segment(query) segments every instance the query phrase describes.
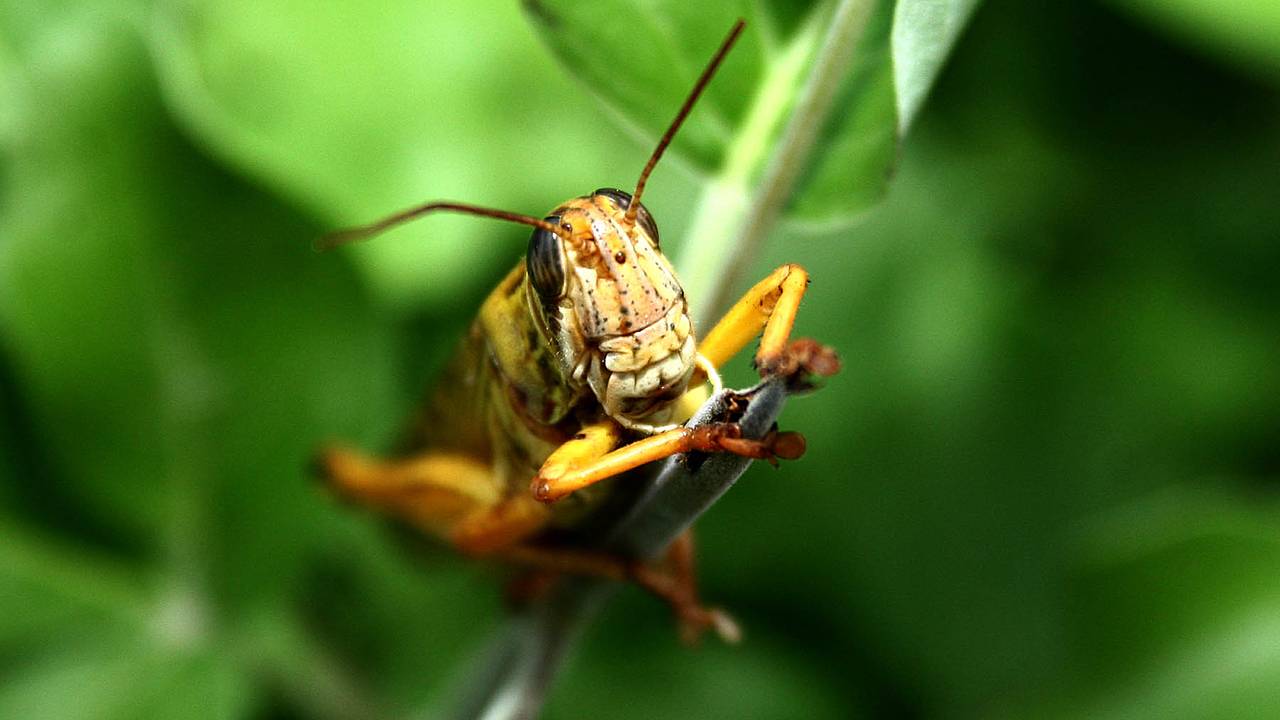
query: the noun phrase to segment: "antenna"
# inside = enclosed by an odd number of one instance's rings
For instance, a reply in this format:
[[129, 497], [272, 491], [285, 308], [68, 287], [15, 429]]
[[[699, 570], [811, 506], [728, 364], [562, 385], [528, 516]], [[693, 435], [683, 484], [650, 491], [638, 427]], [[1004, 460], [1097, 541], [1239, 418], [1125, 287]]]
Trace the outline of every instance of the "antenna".
[[700, 76], [669, 127], [661, 138], [658, 144], [641, 173], [625, 216], [627, 224], [634, 223], [640, 199], [650, 174], [663, 154], [727, 54], [738, 38], [745, 26], [745, 20], [739, 19], [734, 25], [718, 50]]
[[568, 238], [563, 228], [545, 220], [516, 213], [462, 203], [450, 202], [431, 202], [401, 211], [370, 224], [342, 230], [327, 234], [318, 239], [313, 245], [316, 251], [323, 252], [343, 245], [366, 240], [386, 230], [436, 211], [454, 212], [492, 218], [527, 225], [547, 231], [567, 240]]

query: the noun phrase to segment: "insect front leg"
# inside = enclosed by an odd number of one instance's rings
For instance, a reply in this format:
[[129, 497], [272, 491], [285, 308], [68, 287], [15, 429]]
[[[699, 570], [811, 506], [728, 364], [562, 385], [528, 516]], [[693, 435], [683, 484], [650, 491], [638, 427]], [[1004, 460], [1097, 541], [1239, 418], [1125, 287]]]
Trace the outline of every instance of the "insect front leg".
[[740, 429], [735, 423], [712, 423], [694, 428], [679, 427], [650, 436], [612, 450], [605, 448], [615, 446], [621, 437], [622, 430], [613, 420], [606, 420], [585, 428], [579, 437], [565, 443], [544, 464], [531, 483], [532, 496], [543, 502], [553, 502], [581, 489], [649, 463], [682, 453], [694, 451], [709, 452], [727, 452], [746, 457], [772, 461], [778, 458], [793, 459], [804, 453], [803, 439], [798, 434], [771, 432], [759, 440], [742, 438]]
[[791, 334], [802, 298], [808, 283], [808, 273], [799, 265], [790, 264], [779, 267], [745, 293], [703, 339], [698, 352], [716, 367], [720, 367], [759, 335], [760, 343], [754, 359], [754, 365], [763, 377], [781, 376], [790, 378], [801, 372], [825, 376], [834, 374], [839, 368], [839, 360], [833, 351], [810, 339], [791, 340]]

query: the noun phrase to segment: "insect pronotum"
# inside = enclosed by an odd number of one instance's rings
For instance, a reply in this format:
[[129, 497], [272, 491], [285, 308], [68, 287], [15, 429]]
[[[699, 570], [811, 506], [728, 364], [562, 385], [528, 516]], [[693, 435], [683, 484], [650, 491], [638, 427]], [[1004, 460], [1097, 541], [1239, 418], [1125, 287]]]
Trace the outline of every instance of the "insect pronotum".
[[317, 243], [320, 250], [367, 239], [387, 229], [434, 212], [449, 210], [533, 226], [526, 257], [494, 289], [415, 422], [406, 450], [387, 460], [349, 449], [327, 448], [319, 455], [319, 469], [338, 494], [397, 517], [469, 554], [490, 557], [545, 571], [587, 574], [634, 581], [671, 603], [688, 638], [711, 626], [730, 639], [737, 633], [727, 614], [701, 606], [695, 588], [689, 535], [674, 543], [665, 568], [555, 544], [555, 539], [582, 522], [610, 493], [614, 484], [601, 482], [647, 463], [685, 451], [726, 452], [772, 461], [799, 457], [805, 446], [799, 434], [771, 432], [761, 439], [744, 438], [735, 423], [718, 423], [691, 429], [680, 426], [719, 383], [716, 369], [760, 335], [754, 364], [762, 377], [834, 374], [839, 365], [833, 352], [811, 340], [790, 340], [790, 333], [808, 278], [800, 265], [783, 265], [749, 290], [698, 343], [678, 276], [661, 250], [657, 224], [640, 200], [650, 174], [744, 28], [739, 20], [708, 64], [645, 165], [631, 194], [608, 187], [564, 202], [542, 218], [456, 202], [431, 202], [399, 212], [371, 224], [333, 233]]

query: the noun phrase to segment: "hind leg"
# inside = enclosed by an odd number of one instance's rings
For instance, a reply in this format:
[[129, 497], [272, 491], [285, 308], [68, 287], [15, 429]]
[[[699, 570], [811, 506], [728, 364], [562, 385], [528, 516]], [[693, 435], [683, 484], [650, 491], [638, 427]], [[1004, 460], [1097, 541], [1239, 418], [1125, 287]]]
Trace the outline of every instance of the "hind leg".
[[409, 457], [385, 460], [346, 448], [330, 447], [321, 451], [316, 459], [317, 470], [335, 494], [353, 503], [371, 507], [406, 521], [429, 534], [446, 537], [457, 524], [500, 501], [500, 495], [489, 465], [466, 455], [451, 453], [429, 452]]
[[[693, 574], [692, 549], [686, 534], [670, 550], [663, 568], [598, 552], [539, 547], [528, 542], [548, 524], [551, 509], [524, 492], [503, 499], [490, 466], [467, 456], [434, 452], [393, 460], [381, 460], [350, 449], [330, 448], [318, 455], [317, 468], [333, 490], [344, 499], [382, 511], [446, 541], [465, 554], [490, 558], [549, 575], [567, 574], [633, 582], [670, 605], [681, 623], [681, 636], [689, 641], [697, 638], [707, 627], [715, 628], [727, 641], [737, 639], [737, 628], [725, 613], [700, 606]], [[561, 448], [555, 455], [558, 460], [587, 459], [609, 451], [617, 439], [610, 429], [587, 427], [576, 445]]]

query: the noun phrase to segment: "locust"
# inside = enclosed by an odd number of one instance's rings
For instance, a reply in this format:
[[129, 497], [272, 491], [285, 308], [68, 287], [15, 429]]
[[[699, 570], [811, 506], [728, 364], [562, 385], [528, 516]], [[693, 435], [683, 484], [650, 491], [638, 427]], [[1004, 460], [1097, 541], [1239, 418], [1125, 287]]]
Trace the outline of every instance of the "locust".
[[684, 533], [657, 564], [560, 545], [554, 541], [617, 495], [623, 473], [682, 452], [729, 453], [772, 462], [799, 457], [805, 449], [802, 435], [774, 430], [757, 439], [745, 437], [733, 421], [688, 428], [681, 425], [721, 383], [717, 369], [759, 336], [754, 365], [762, 378], [783, 377], [796, 384], [834, 373], [840, 365], [834, 351], [809, 339], [791, 340], [791, 332], [809, 277], [800, 265], [784, 264], [754, 286], [698, 342], [681, 282], [661, 248], [657, 224], [640, 200], [650, 174], [744, 28], [739, 19], [711, 59], [645, 165], [632, 193], [606, 187], [566, 201], [541, 218], [457, 202], [428, 202], [370, 224], [329, 234], [317, 243], [322, 250], [369, 238], [390, 228], [431, 213], [449, 211], [495, 218], [533, 227], [526, 254], [485, 299], [473, 324], [418, 414], [406, 449], [386, 459], [338, 444], [321, 449], [316, 461], [319, 472], [337, 495], [396, 518], [470, 556], [504, 561], [549, 575], [578, 574], [633, 581], [670, 604], [687, 639], [710, 627], [732, 641], [738, 628], [724, 611], [702, 605], [696, 587], [691, 534]]

